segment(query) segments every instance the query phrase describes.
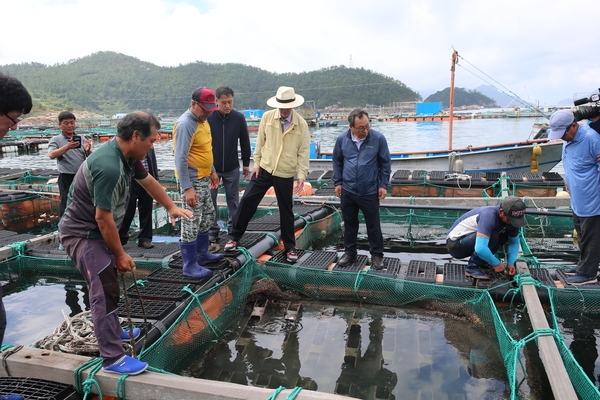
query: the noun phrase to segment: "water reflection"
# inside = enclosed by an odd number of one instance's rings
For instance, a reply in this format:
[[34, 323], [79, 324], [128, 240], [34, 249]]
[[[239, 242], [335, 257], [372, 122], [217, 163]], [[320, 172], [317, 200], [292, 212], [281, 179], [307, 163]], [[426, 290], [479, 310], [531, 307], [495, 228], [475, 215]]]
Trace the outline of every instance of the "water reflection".
[[240, 326], [223, 341], [204, 352], [182, 373], [191, 376], [275, 389], [280, 385], [289, 388], [300, 386], [307, 389], [365, 399], [428, 398], [501, 398], [510, 394], [503, 363], [493, 336], [465, 321], [452, 318], [442, 318], [426, 310], [408, 307], [400, 309], [370, 305], [358, 306], [352, 303], [305, 301], [302, 314], [296, 324], [283, 319], [279, 306], [266, 312], [261, 320], [252, 322], [249, 310]]
[[362, 338], [360, 320], [360, 314], [356, 314], [348, 320], [347, 340], [344, 361], [339, 378], [337, 379], [335, 393], [363, 399], [372, 398], [392, 400], [396, 397], [392, 394], [398, 382], [397, 374], [386, 368], [383, 353], [383, 344], [384, 332], [383, 319], [379, 316], [375, 317], [368, 325], [368, 346], [362, 355], [361, 346]]
[[562, 333], [574, 357], [592, 383], [598, 387], [600, 384], [600, 366], [598, 358], [598, 353], [596, 333], [595, 329], [599, 326], [600, 315], [583, 314], [577, 315], [563, 316], [559, 322], [562, 327]]

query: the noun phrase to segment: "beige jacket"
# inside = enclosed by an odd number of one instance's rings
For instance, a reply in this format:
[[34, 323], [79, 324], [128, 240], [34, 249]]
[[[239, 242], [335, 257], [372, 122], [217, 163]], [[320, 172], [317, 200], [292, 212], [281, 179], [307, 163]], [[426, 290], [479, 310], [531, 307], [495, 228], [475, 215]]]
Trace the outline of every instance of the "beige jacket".
[[292, 121], [283, 134], [278, 108], [263, 114], [260, 124], [253, 158], [255, 167], [259, 166], [274, 176], [285, 178], [297, 176], [298, 179], [305, 179], [308, 173], [310, 137], [307, 123], [296, 111], [292, 109]]

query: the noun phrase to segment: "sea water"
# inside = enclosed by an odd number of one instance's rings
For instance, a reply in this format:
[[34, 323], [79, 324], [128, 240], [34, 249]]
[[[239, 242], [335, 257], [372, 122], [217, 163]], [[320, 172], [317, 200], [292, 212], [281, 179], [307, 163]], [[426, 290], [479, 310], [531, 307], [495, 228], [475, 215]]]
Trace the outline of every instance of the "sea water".
[[[534, 124], [547, 121], [535, 118], [498, 118], [496, 119], [469, 119], [453, 121], [452, 143], [450, 143], [448, 134], [450, 125], [449, 121], [439, 122], [397, 122], [375, 121], [371, 123], [372, 128], [383, 133], [386, 137], [391, 152], [403, 152], [433, 150], [438, 150], [471, 146], [482, 146], [502, 143], [523, 141], [533, 138]], [[11, 153], [0, 154], [0, 168], [42, 168], [47, 169], [56, 168], [56, 162], [47, 157], [47, 150], [43, 149], [38, 153], [26, 154], [22, 155]], [[332, 151], [338, 135], [348, 129], [348, 125], [341, 121], [337, 127], [316, 127], [310, 129], [311, 140], [318, 142], [322, 151]], [[159, 169], [168, 170], [174, 169], [174, 160], [171, 140], [160, 140], [154, 145]], [[563, 173], [562, 164], [558, 164], [552, 171]], [[256, 134], [251, 135], [251, 141], [256, 141]], [[95, 142], [96, 147], [102, 144]]]

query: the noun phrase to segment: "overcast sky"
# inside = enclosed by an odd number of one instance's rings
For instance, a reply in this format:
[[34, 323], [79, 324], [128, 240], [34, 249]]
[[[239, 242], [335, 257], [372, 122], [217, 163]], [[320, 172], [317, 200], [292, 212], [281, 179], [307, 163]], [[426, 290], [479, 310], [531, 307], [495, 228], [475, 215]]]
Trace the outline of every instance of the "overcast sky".
[[49, 65], [63, 63], [101, 51], [114, 51], [162, 66], [175, 66], [196, 61], [215, 63], [235, 62], [278, 73], [311, 71], [332, 66], [342, 65], [368, 69], [397, 79], [424, 97], [449, 86], [451, 55], [454, 47], [462, 58], [456, 71], [455, 86], [472, 89], [478, 86], [492, 84], [508, 94], [513, 93], [530, 102], [546, 105], [596, 92], [600, 86], [600, 0], [563, 1], [517, 0], [378, 0], [366, 1], [344, 0], [70, 0], [4, 0], [1, 5], [2, 37], [0, 44], [0, 65], [27, 62], [38, 62]]

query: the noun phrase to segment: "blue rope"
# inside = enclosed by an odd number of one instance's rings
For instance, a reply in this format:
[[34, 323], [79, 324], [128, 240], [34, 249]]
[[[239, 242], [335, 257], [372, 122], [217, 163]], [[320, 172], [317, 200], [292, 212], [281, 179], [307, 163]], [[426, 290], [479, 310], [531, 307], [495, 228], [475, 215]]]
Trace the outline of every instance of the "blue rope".
[[267, 400], [275, 400], [277, 396], [281, 391], [285, 390], [285, 387], [281, 386], [279, 386], [274, 392], [272, 395], [267, 398]]

